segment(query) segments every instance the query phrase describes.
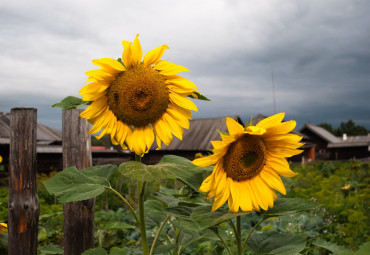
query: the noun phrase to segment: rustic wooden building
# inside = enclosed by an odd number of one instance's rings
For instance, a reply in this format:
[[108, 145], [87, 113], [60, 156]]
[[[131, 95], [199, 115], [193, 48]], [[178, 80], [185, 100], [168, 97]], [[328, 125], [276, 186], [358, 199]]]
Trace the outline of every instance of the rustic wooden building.
[[[36, 147], [37, 155], [37, 166], [39, 171], [48, 171], [53, 170], [62, 169], [62, 135], [61, 131], [51, 128], [42, 124], [38, 123], [37, 126], [37, 143]], [[10, 135], [10, 113], [2, 114], [4, 113], [0, 112], [0, 154], [3, 158], [3, 163], [7, 168], [9, 155]]]
[[316, 155], [316, 159], [323, 160], [345, 160], [354, 158], [361, 159], [366, 159], [370, 157], [370, 133], [366, 136], [349, 136], [343, 135], [343, 137], [339, 137], [335, 136], [325, 129], [321, 127], [308, 123], [299, 131], [310, 138], [316, 145], [315, 153]]

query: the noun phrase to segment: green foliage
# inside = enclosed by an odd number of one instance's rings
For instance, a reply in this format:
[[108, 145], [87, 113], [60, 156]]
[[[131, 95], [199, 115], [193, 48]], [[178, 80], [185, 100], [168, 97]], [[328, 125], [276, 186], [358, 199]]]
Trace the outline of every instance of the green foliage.
[[131, 161], [125, 162], [119, 166], [119, 172], [124, 176], [132, 178], [136, 180], [143, 181], [151, 182], [156, 180], [165, 179], [174, 179], [176, 178], [181, 181], [195, 190], [198, 190], [203, 180], [203, 174], [205, 170], [210, 168], [201, 168], [195, 165], [189, 160], [178, 156], [170, 155], [166, 155], [155, 165], [146, 165], [139, 162]]
[[203, 95], [198, 92], [194, 91], [193, 93], [197, 96], [195, 98], [193, 95], [189, 95], [188, 97], [200, 100], [207, 101], [213, 101], [209, 99]]
[[352, 120], [348, 120], [347, 122], [341, 122], [339, 127], [337, 128], [333, 128], [331, 124], [325, 123], [326, 122], [318, 124], [318, 126], [322, 127], [331, 133], [337, 136], [343, 136], [341, 135], [346, 134], [349, 136], [366, 136], [369, 132], [365, 127], [360, 125], [356, 125]]
[[322, 218], [322, 223], [319, 235], [323, 240], [336, 243], [351, 249], [356, 249], [361, 244], [369, 240], [370, 236], [369, 220], [370, 188], [369, 163], [354, 161], [346, 162], [334, 162], [307, 164], [303, 166], [293, 165], [294, 169], [298, 174], [291, 188], [290, 197], [301, 197], [321, 204], [322, 208], [316, 211], [315, 216]]
[[106, 187], [110, 186], [108, 179], [114, 172], [118, 167], [111, 165], [104, 165], [102, 166], [97, 166], [86, 169], [82, 171], [78, 171], [77, 168], [73, 167], [66, 168], [51, 179], [47, 181], [43, 182], [45, 186], [49, 193], [57, 196], [59, 201], [63, 203], [67, 202], [78, 201], [89, 199], [97, 196], [104, 192]]
[[84, 101], [80, 98], [79, 98], [72, 96], [68, 96], [65, 98], [60, 102], [52, 105], [52, 107], [56, 108], [69, 109], [74, 109], [78, 108], [91, 104], [91, 102]]
[[284, 255], [297, 254], [306, 248], [306, 234], [295, 234], [295, 235], [270, 231], [265, 233], [253, 235], [248, 241], [246, 245], [250, 250], [257, 254], [277, 254]]

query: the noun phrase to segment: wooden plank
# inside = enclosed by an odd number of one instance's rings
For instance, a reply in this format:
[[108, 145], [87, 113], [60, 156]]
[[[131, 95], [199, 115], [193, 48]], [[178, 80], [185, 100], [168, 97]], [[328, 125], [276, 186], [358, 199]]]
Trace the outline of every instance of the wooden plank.
[[37, 194], [36, 179], [36, 173], [37, 169], [36, 160], [37, 119], [37, 109], [31, 108], [11, 108], [10, 131], [9, 180], [8, 224], [8, 254], [13, 255], [37, 255], [37, 249], [38, 225], [40, 207]]
[[[86, 250], [94, 247], [94, 209], [96, 199], [91, 199], [77, 202], [67, 203], [63, 204], [64, 216], [64, 254], [73, 255], [79, 255]], [[75, 109], [71, 110], [63, 110], [63, 120], [62, 124], [63, 142], [63, 168], [74, 166], [78, 169], [82, 170], [92, 165], [91, 146], [91, 138], [88, 132], [89, 128], [89, 124], [85, 119], [78, 117], [82, 110]]]

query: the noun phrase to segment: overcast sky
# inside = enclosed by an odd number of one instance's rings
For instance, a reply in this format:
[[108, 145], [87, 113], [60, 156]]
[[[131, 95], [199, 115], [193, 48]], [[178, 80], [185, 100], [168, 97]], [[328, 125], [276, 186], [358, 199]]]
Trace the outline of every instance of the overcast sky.
[[187, 67], [192, 72], [180, 74], [196, 83], [200, 91], [214, 101], [197, 103], [200, 112], [194, 114], [194, 118], [200, 118], [239, 115], [244, 122], [259, 113], [271, 116], [274, 112], [272, 82], [272, 72], [274, 76], [276, 112], [286, 112], [286, 120], [297, 119], [298, 128], [309, 122], [317, 124], [325, 121], [336, 126], [342, 121], [352, 120], [370, 129], [370, 0], [317, 0], [313, 1], [285, 0], [211, 0], [207, 1], [193, 0], [182, 1], [166, 0], [147, 1], [105, 0], [62, 0], [45, 1], [41, 0], [5, 0], [0, 2], [0, 112], [9, 112], [12, 107], [30, 106], [38, 109], [38, 122], [61, 130], [61, 110], [49, 107], [69, 95], [77, 96], [87, 77], [84, 72], [97, 68], [90, 62], [94, 59], [106, 57], [117, 58], [122, 54], [122, 40], [133, 41], [138, 32], [144, 53], [163, 44], [169, 45], [170, 49], [165, 52], [163, 59]]

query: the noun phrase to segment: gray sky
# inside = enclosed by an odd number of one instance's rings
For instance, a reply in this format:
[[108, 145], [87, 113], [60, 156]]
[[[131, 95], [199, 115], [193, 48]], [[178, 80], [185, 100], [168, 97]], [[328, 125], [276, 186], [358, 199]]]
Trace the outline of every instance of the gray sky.
[[194, 118], [216, 117], [230, 115], [240, 115], [245, 122], [258, 113], [273, 115], [272, 70], [274, 75], [277, 112], [286, 112], [286, 119], [296, 119], [299, 127], [309, 121], [313, 123], [327, 122], [336, 126], [341, 122], [350, 119], [370, 129], [370, 0], [315, 0], [311, 1], [285, 0], [211, 0], [207, 1], [191, 0], [184, 1], [162, 0], [150, 1], [100, 0], [62, 0], [47, 1], [41, 0], [6, 0], [0, 2], [0, 111], [9, 112], [12, 107], [28, 106], [38, 108], [38, 122], [61, 129], [61, 110], [49, 107], [69, 95], [77, 96], [87, 77], [84, 72], [96, 68], [90, 60], [104, 57], [119, 58], [122, 52], [121, 40], [133, 41], [138, 32], [144, 53], [163, 44], [169, 45], [170, 49], [165, 52], [163, 59], [187, 67], [192, 72], [180, 74], [196, 83], [200, 91], [214, 101], [197, 103], [200, 112], [194, 114]]

